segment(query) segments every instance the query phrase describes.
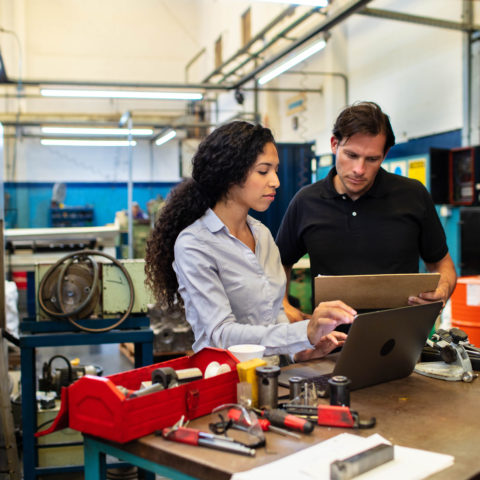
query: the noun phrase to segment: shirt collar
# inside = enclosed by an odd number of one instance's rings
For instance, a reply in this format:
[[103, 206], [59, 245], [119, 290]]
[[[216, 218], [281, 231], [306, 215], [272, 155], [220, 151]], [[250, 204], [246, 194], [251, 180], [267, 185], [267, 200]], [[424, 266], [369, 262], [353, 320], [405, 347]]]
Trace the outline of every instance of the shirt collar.
[[224, 224], [214, 212], [211, 208], [208, 208], [203, 217], [203, 222], [207, 228], [210, 232], [215, 233], [219, 231], [224, 228], [225, 229], [227, 228]]
[[[387, 172], [381, 167], [378, 172], [376, 176], [375, 180], [372, 186], [362, 197], [383, 197], [388, 193], [388, 189], [386, 183], [386, 177], [388, 176], [388, 172]], [[335, 175], [337, 174], [335, 166], [329, 172], [323, 183], [322, 182], [321, 193], [322, 197], [327, 198], [335, 198], [341, 196], [335, 189], [333, 180]]]
[[[203, 217], [203, 222], [206, 227], [211, 233], [215, 233], [223, 229], [228, 232], [228, 229], [225, 225], [215, 213], [211, 208], [208, 208]], [[256, 238], [257, 229], [260, 222], [254, 218], [249, 215], [247, 218], [247, 222], [252, 232]]]

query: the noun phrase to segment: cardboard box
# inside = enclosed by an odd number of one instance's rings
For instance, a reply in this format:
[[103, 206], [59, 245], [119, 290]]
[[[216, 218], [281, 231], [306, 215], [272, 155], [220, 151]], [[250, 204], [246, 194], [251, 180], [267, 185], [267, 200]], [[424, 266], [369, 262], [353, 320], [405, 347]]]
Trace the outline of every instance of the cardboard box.
[[[184, 415], [186, 420], [209, 414], [215, 407], [227, 403], [236, 403], [236, 387], [238, 380], [236, 365], [238, 361], [230, 352], [220, 349], [206, 348], [195, 354], [105, 377], [85, 376], [78, 380], [68, 387], [62, 389], [62, 403], [60, 411], [53, 425], [47, 430], [37, 433], [36, 436], [41, 436], [66, 427], [85, 433], [121, 443], [127, 442], [166, 427], [172, 426]], [[208, 365], [213, 361], [229, 364], [231, 371], [211, 378], [197, 380], [172, 388], [129, 399], [115, 386], [119, 385], [131, 390], [138, 390], [142, 381], [150, 381], [153, 370], [162, 367], [170, 367], [176, 370], [197, 367], [204, 373]]]

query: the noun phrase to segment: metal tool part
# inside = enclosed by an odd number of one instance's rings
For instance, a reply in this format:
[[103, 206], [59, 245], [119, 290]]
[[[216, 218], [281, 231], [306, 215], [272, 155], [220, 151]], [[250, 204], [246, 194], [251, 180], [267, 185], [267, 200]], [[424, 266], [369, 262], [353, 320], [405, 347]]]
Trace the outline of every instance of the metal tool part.
[[164, 390], [164, 388], [162, 384], [158, 383], [154, 383], [149, 387], [137, 390], [131, 393], [128, 398], [134, 398], [146, 395], [160, 391]]
[[300, 397], [302, 390], [302, 386], [303, 378], [298, 376], [294, 376], [289, 378], [289, 399], [292, 400], [296, 398], [300, 398]]
[[350, 395], [349, 386], [351, 382], [347, 377], [338, 375], [329, 379], [328, 382], [330, 390], [330, 405], [350, 406]]
[[177, 375], [174, 369], [170, 367], [165, 367], [163, 368], [158, 368], [154, 370], [151, 375], [152, 384], [161, 384], [164, 389], [170, 388], [178, 385], [177, 379]]
[[330, 466], [330, 480], [348, 480], [362, 474], [394, 459], [394, 447], [391, 445], [385, 444], [381, 444], [352, 456], [345, 459], [332, 462]]
[[280, 366], [263, 366], [256, 368], [257, 381], [258, 387], [258, 404], [260, 409], [268, 408], [273, 409], [277, 407], [278, 403], [278, 377], [280, 374]]
[[440, 329], [433, 335], [431, 340], [427, 340], [427, 345], [440, 352], [440, 355], [443, 361], [435, 362], [418, 362], [414, 371], [420, 374], [431, 377], [451, 381], [458, 381], [471, 382], [478, 375], [473, 373], [473, 370], [469, 354], [472, 345], [468, 343], [468, 337], [466, 333], [459, 328], [453, 328], [448, 331]]
[[271, 431], [279, 434], [285, 436], [290, 436], [299, 439], [302, 437], [298, 434], [282, 428], [274, 426], [270, 424], [268, 427], [268, 431]]

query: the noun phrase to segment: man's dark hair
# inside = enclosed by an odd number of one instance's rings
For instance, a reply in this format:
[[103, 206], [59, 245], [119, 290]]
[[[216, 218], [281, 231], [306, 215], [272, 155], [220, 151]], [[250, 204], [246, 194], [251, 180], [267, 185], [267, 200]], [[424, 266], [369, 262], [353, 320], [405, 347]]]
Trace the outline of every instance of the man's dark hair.
[[375, 136], [381, 134], [385, 134], [386, 140], [384, 150], [384, 155], [395, 143], [395, 138], [388, 115], [387, 116], [375, 102], [358, 102], [346, 107], [337, 118], [333, 128], [333, 134], [340, 143], [343, 139], [347, 139], [358, 133]]

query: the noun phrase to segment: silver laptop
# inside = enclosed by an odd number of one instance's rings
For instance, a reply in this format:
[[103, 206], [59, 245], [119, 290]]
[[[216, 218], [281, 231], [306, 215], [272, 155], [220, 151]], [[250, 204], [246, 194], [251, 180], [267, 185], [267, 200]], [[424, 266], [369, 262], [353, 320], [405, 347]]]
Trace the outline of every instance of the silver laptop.
[[[346, 341], [339, 355], [332, 374], [345, 376], [351, 380], [350, 389], [352, 390], [408, 376], [413, 370], [420, 357], [423, 347], [442, 308], [442, 301], [428, 304], [404, 307], [359, 314], [352, 324]], [[311, 381], [325, 373], [325, 370], [316, 369], [312, 366], [300, 366], [287, 370], [283, 369], [279, 378], [279, 385], [289, 387], [289, 377], [298, 376]]]

